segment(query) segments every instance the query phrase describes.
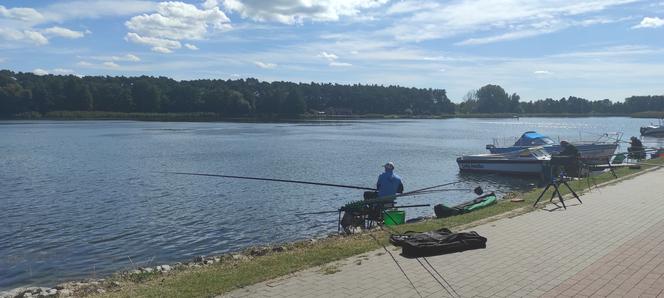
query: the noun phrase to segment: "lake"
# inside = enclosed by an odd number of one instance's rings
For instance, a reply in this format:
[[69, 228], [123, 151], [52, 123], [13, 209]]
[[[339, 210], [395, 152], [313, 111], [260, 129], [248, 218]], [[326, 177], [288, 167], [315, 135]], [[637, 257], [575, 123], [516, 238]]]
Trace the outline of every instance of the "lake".
[[[68, 279], [98, 276], [129, 268], [134, 264], [159, 264], [191, 260], [194, 256], [219, 254], [258, 244], [276, 243], [321, 236], [336, 231], [336, 214], [296, 217], [295, 213], [336, 209], [345, 203], [363, 197], [360, 190], [305, 185], [166, 174], [162, 171], [180, 171], [302, 180], [373, 187], [384, 163], [394, 160], [397, 173], [403, 177], [406, 191], [457, 180], [464, 181], [454, 186], [469, 190], [398, 199], [400, 203], [418, 204], [459, 203], [474, 197], [470, 190], [479, 184], [487, 191], [506, 192], [531, 188], [536, 181], [492, 175], [460, 175], [455, 160], [461, 154], [482, 153], [495, 137], [515, 137], [528, 130], [535, 130], [555, 138], [592, 139], [605, 132], [623, 131], [626, 139], [652, 120], [616, 117], [612, 118], [553, 118], [343, 121], [293, 123], [187, 123], [112, 121], [0, 121], [0, 290], [26, 285], [51, 285]], [[432, 208], [407, 209], [408, 218], [434, 214]]]

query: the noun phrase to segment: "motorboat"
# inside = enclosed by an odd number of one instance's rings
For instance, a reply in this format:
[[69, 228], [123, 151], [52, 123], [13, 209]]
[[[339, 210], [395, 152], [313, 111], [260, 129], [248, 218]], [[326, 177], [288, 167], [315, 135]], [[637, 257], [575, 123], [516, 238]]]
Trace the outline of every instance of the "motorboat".
[[464, 155], [458, 158], [457, 161], [460, 171], [465, 172], [474, 172], [497, 173], [520, 175], [541, 175], [543, 162], [551, 160], [551, 155], [542, 147], [525, 147], [527, 148], [502, 153], [490, 154]]
[[[614, 133], [615, 137], [610, 137], [609, 134], [603, 134], [601, 138], [590, 142], [570, 142], [579, 150], [581, 161], [587, 164], [605, 164], [611, 159], [619, 145], [619, 141], [622, 136], [620, 133]], [[550, 138], [534, 131], [527, 131], [511, 146], [501, 147], [498, 141], [494, 139], [494, 143], [485, 146], [493, 154], [497, 154], [523, 150], [523, 149], [535, 146], [542, 146], [549, 154], [554, 155], [558, 154], [561, 150], [561, 146]]]
[[648, 126], [642, 127], [641, 126], [640, 131], [641, 135], [645, 136], [660, 137], [664, 137], [664, 125], [660, 119], [660, 124], [658, 125], [652, 124]]

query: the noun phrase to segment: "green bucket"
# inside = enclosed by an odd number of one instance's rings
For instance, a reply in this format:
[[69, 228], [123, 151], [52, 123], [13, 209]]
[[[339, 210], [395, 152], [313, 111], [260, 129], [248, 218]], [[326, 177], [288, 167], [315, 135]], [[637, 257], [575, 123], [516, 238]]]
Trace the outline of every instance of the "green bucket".
[[404, 224], [405, 222], [405, 211], [397, 210], [387, 210], [389, 211], [385, 211], [384, 222], [384, 224], [389, 226], [396, 225]]

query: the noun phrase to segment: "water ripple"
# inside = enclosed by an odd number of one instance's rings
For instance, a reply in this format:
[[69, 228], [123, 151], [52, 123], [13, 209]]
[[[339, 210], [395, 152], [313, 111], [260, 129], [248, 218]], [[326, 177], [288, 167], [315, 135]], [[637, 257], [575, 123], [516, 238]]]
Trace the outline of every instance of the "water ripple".
[[[0, 121], [0, 190], [0, 290], [23, 285], [50, 285], [69, 278], [85, 278], [143, 265], [182, 261], [197, 255], [219, 254], [259, 244], [277, 243], [319, 236], [336, 231], [336, 214], [293, 217], [300, 212], [333, 210], [350, 201], [361, 199], [362, 192], [336, 188], [160, 174], [164, 171], [183, 171], [269, 177], [372, 186], [385, 161], [395, 161], [408, 190], [461, 179], [464, 183], [454, 186], [471, 189], [480, 184], [487, 191], [525, 189], [532, 187], [532, 181], [489, 175], [459, 175], [455, 159], [460, 153], [481, 153], [493, 137], [514, 137], [526, 130], [536, 129], [552, 136], [577, 137], [580, 130], [602, 133], [606, 131], [624, 131], [634, 135], [646, 120], [623, 118], [529, 118], [522, 121], [485, 119], [347, 121], [323, 123], [267, 124], [228, 123], [173, 123], [117, 121], [48, 122]], [[473, 198], [472, 192], [459, 191], [407, 199], [418, 204], [457, 203]], [[431, 214], [432, 208], [407, 209], [408, 218]], [[645, 140], [654, 144], [662, 146], [660, 140]]]

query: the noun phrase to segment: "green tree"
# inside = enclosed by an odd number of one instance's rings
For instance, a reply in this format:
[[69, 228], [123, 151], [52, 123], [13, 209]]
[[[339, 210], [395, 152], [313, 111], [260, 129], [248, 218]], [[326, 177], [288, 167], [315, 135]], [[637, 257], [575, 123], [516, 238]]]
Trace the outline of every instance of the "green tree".
[[64, 86], [64, 92], [66, 99], [66, 104], [65, 106], [66, 110], [81, 111], [88, 111], [93, 110], [93, 98], [89, 88], [81, 79], [73, 75], [68, 77]]
[[143, 112], [160, 112], [161, 96], [161, 92], [156, 86], [145, 79], [137, 80], [132, 86], [131, 91], [131, 96], [135, 102], [136, 111]]
[[0, 115], [8, 116], [27, 111], [27, 102], [31, 100], [32, 94], [29, 90], [24, 89], [19, 83], [15, 81], [13, 77], [7, 76], [3, 74], [0, 74]]
[[95, 110], [104, 111], [108, 111], [131, 112], [134, 108], [134, 104], [129, 86], [117, 83], [101, 83], [93, 86], [92, 91], [95, 102]]
[[478, 102], [477, 111], [481, 113], [498, 113], [509, 112], [511, 108], [509, 97], [503, 88], [497, 85], [493, 85], [489, 84], [480, 88], [477, 92], [477, 96]]
[[292, 88], [284, 99], [280, 105], [280, 113], [288, 115], [295, 115], [304, 114], [306, 111], [306, 104], [302, 95], [298, 88]]

